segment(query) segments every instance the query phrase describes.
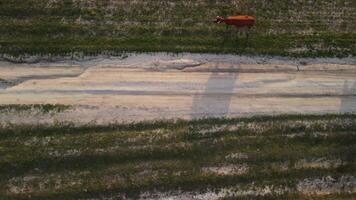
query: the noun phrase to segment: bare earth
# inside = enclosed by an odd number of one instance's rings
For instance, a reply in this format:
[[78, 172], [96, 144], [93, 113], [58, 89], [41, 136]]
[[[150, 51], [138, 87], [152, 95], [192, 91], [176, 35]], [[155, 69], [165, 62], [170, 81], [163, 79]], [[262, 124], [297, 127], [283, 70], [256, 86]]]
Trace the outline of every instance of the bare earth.
[[61, 113], [43, 114], [27, 112], [11, 113], [0, 113], [0, 121], [28, 123], [63, 121], [71, 121], [81, 123], [95, 122], [100, 123], [181, 118], [186, 119], [208, 117], [264, 115], [288, 113], [316, 114], [329, 113], [356, 113], [356, 58], [334, 59], [317, 59], [289, 60], [281, 58], [248, 57], [227, 55], [193, 54], [174, 55], [158, 54], [151, 54], [131, 55], [126, 59], [112, 58], [105, 58], [78, 62], [66, 61], [51, 63], [42, 62], [35, 64], [14, 64], [6, 62], [0, 62], [0, 104], [65, 104], [74, 105], [73, 109]]

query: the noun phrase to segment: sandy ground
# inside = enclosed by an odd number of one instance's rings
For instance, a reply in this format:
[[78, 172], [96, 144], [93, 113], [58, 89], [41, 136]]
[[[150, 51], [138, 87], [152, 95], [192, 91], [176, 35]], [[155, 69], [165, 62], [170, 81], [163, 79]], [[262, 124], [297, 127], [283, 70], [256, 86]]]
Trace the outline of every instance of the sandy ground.
[[180, 118], [186, 119], [206, 117], [265, 115], [287, 113], [343, 113], [356, 112], [356, 58], [334, 59], [335, 58], [291, 60], [284, 58], [250, 57], [227, 55], [191, 54], [169, 55], [165, 54], [142, 54], [138, 55], [130, 55], [126, 58], [104, 58], [81, 61], [42, 62], [34, 64], [16, 64], [5, 62], [0, 62], [0, 104], [66, 104], [75, 105], [73, 109], [64, 112], [47, 115], [20, 112], [16, 113], [0, 113], [0, 121], [28, 123], [63, 121], [74, 121], [80, 123], [87, 123], [93, 121], [100, 123]]

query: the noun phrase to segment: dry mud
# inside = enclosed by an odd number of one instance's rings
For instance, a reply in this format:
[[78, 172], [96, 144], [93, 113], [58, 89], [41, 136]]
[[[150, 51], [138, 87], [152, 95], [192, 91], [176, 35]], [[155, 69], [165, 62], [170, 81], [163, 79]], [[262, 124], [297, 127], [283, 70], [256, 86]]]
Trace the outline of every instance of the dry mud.
[[187, 54], [171, 55], [162, 53], [133, 55], [123, 58], [98, 58], [79, 61], [64, 61], [23, 64], [0, 62], [0, 105], [11, 104], [63, 104], [74, 105], [73, 109], [58, 113], [42, 114], [38, 112], [27, 112], [0, 113], [0, 122], [25, 123], [49, 123], [57, 121], [71, 121], [79, 123], [86, 123], [94, 121], [98, 123], [105, 123], [178, 118], [188, 119], [206, 117], [226, 117], [296, 113], [304, 114], [345, 113], [356, 113], [356, 58], [352, 57], [340, 59], [335, 58], [305, 59], [293, 59], [274, 57], [256, 57], [225, 55], [201, 54]]

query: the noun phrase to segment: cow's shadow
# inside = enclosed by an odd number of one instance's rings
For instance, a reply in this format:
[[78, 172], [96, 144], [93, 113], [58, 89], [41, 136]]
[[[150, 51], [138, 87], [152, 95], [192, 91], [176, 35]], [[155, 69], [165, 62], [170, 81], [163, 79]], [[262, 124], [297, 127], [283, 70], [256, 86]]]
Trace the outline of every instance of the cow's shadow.
[[345, 81], [344, 83], [342, 97], [340, 97], [340, 105], [339, 112], [342, 113], [355, 113], [356, 111], [356, 80], [352, 81]]
[[221, 72], [216, 66], [210, 74], [209, 78], [202, 93], [195, 94], [193, 98], [191, 112], [191, 118], [214, 117], [224, 117], [228, 116], [231, 100], [234, 94], [236, 83], [238, 77], [238, 73], [234, 71], [232, 67], [227, 71]]

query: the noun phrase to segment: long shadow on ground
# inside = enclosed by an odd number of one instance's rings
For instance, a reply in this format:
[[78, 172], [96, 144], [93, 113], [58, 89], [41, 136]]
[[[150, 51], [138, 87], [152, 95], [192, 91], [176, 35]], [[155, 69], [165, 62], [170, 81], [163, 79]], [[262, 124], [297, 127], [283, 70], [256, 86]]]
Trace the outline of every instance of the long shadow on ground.
[[215, 67], [208, 80], [205, 86], [205, 90], [201, 93], [197, 94], [193, 97], [191, 112], [191, 118], [214, 117], [223, 117], [229, 115], [229, 109], [232, 97], [234, 93], [235, 88], [235, 84], [238, 77], [238, 74], [232, 70], [229, 72], [219, 72], [218, 67]]
[[356, 78], [353, 82], [351, 81], [345, 81], [343, 88], [343, 93], [341, 99], [340, 97], [341, 102], [340, 103], [340, 107], [339, 112], [342, 113], [352, 113], [356, 112]]

